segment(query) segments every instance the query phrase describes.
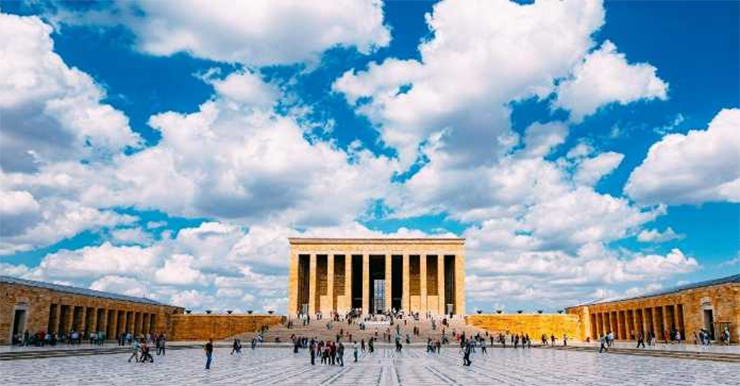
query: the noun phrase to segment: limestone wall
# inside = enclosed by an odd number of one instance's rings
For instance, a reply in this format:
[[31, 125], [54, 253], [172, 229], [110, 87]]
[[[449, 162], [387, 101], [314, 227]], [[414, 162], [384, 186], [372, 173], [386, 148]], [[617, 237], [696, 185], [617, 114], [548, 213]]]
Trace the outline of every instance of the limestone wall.
[[191, 340], [204, 341], [210, 338], [218, 340], [246, 332], [256, 332], [264, 325], [272, 326], [280, 323], [283, 317], [280, 315], [259, 315], [237, 314], [228, 315], [188, 314], [172, 315], [170, 331], [168, 335], [170, 340]]
[[579, 328], [579, 316], [570, 314], [479, 314], [477, 315], [470, 315], [466, 317], [467, 322], [472, 325], [496, 333], [503, 333], [507, 331], [512, 334], [528, 334], [533, 341], [538, 341], [543, 333], [549, 337], [553, 333], [559, 341], [565, 333], [571, 339], [581, 340], [585, 338]]
[[23, 328], [33, 334], [43, 331], [65, 333], [73, 330], [83, 332], [104, 331], [109, 339], [114, 339], [117, 333], [129, 331], [139, 334], [169, 330], [170, 315], [183, 312], [183, 308], [172, 306], [141, 303], [93, 296], [89, 296], [18, 284], [1, 284], [0, 289], [0, 344], [9, 344], [11, 340], [15, 310], [20, 309], [25, 310], [25, 322]]
[[583, 322], [581, 326], [585, 334], [593, 339], [612, 330], [619, 340], [633, 340], [639, 332], [646, 334], [652, 330], [662, 341], [665, 331], [678, 330], [688, 342], [693, 342], [693, 334], [701, 329], [709, 326], [706, 314], [710, 310], [714, 323], [729, 323], [732, 343], [740, 342], [740, 286], [735, 283], [695, 288], [656, 296], [601, 303], [568, 308], [568, 313], [578, 314]]

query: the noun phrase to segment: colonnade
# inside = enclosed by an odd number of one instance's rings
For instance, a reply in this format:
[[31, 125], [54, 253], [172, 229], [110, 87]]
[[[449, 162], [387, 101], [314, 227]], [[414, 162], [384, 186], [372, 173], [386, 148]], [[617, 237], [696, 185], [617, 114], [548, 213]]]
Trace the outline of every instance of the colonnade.
[[149, 333], [162, 332], [157, 330], [157, 313], [137, 310], [128, 308], [106, 308], [81, 305], [52, 303], [49, 309], [49, 319], [47, 331], [51, 333], [65, 334], [74, 331], [83, 333], [96, 332], [104, 332], [107, 339], [113, 339], [122, 333], [131, 333], [136, 336]]
[[653, 305], [649, 307], [621, 307], [617, 309], [600, 309], [589, 310], [591, 321], [591, 333], [593, 338], [597, 338], [610, 332], [614, 333], [616, 339], [623, 340], [635, 340], [640, 332], [646, 337], [649, 332], [654, 333], [657, 339], [663, 339], [664, 332], [679, 331], [685, 337], [684, 317], [682, 304], [667, 304], [665, 305]]
[[288, 313], [292, 315], [336, 312], [343, 313], [356, 308], [365, 314], [394, 309], [409, 312], [430, 313], [435, 315], [448, 313], [463, 314], [465, 309], [463, 239], [297, 239], [291, 240]]

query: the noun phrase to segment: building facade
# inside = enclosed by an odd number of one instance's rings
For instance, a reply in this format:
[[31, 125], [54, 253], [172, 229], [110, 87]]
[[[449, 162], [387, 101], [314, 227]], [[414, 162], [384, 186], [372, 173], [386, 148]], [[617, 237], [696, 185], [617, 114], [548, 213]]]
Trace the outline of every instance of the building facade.
[[703, 329], [707, 331], [712, 339], [720, 339], [724, 330], [729, 329], [732, 343], [740, 342], [740, 274], [728, 277], [677, 287], [632, 298], [594, 302], [568, 308], [568, 313], [579, 315], [585, 336], [595, 339], [604, 334], [613, 332], [618, 340], [634, 340], [641, 331], [644, 335], [653, 332], [658, 340], [663, 340], [665, 335], [677, 331], [688, 341], [693, 341], [693, 335]]
[[361, 310], [363, 314], [376, 313], [394, 309], [409, 312], [430, 313], [436, 315], [450, 313], [465, 314], [465, 298], [464, 239], [456, 238], [391, 239], [387, 238], [351, 239], [317, 238], [290, 238], [290, 258], [288, 292], [288, 315], [338, 312], [343, 313], [353, 309]]
[[109, 340], [124, 332], [139, 334], [169, 331], [170, 315], [183, 313], [183, 308], [166, 305], [153, 300], [74, 287], [4, 276], [0, 276], [0, 344], [11, 344], [13, 336], [27, 331], [31, 334], [42, 332], [65, 334], [72, 331], [87, 333], [92, 332], [104, 332]]

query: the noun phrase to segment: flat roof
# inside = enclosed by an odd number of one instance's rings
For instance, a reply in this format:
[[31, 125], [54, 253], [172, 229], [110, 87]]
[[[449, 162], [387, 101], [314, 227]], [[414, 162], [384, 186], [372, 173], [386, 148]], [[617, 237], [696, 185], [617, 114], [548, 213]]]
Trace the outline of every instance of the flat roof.
[[677, 286], [662, 290], [658, 290], [646, 293], [642, 295], [632, 297], [616, 298], [605, 299], [588, 302], [569, 307], [567, 308], [573, 308], [583, 306], [595, 305], [620, 302], [629, 301], [673, 294], [684, 291], [689, 290], [725, 284], [740, 284], [740, 274], [720, 278]]
[[464, 244], [466, 238], [316, 238], [288, 237], [290, 244], [408, 244], [440, 244], [445, 243]]
[[140, 297], [131, 296], [83, 288], [51, 283], [0, 275], [0, 284], [10, 284], [21, 285], [61, 292], [84, 296], [124, 301], [161, 306], [168, 306], [167, 304], [161, 303], [151, 299]]

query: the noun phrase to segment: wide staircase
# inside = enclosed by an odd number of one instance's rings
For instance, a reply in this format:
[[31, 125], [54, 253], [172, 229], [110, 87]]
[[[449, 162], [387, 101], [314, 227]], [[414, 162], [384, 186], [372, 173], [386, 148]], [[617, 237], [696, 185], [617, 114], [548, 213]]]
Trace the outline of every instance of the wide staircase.
[[[464, 333], [469, 336], [479, 333], [485, 337], [485, 331], [474, 326], [466, 324], [465, 319], [459, 315], [447, 320], [447, 325], [442, 325], [442, 317], [433, 317], [437, 328], [433, 329], [432, 318], [421, 317], [417, 320], [411, 317], [398, 318], [394, 320], [394, 325], [381, 324], [376, 321], [366, 321], [364, 330], [360, 328], [361, 319], [355, 319], [351, 325], [346, 321], [332, 321], [326, 318], [317, 320], [312, 318], [309, 325], [304, 325], [300, 319], [291, 319], [293, 323], [289, 329], [288, 320], [281, 324], [271, 326], [268, 330], [263, 333], [263, 342], [267, 343], [284, 342], [290, 342], [291, 336], [314, 338], [321, 340], [337, 340], [337, 334], [343, 334], [342, 341], [348, 341], [351, 334], [351, 339], [359, 342], [362, 338], [366, 340], [375, 336], [377, 344], [388, 343], [384, 338], [384, 333], [391, 335], [391, 343], [395, 342], [396, 332], [396, 326], [400, 326], [400, 335], [404, 344], [408, 333], [412, 344], [425, 345], [428, 338], [435, 340], [441, 340], [443, 331], [451, 342], [455, 341], [454, 334], [460, 334]], [[236, 335], [226, 340], [241, 339], [244, 345], [260, 333], [250, 332]], [[418, 326], [419, 334], [415, 335], [412, 330]]]

